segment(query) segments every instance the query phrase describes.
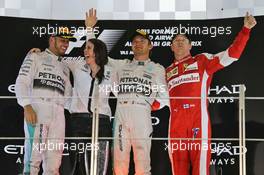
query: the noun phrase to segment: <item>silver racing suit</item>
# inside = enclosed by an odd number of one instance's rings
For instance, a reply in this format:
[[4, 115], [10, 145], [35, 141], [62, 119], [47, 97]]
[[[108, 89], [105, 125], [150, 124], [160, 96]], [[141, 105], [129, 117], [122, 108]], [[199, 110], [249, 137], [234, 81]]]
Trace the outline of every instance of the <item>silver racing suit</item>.
[[133, 61], [124, 60], [115, 64], [119, 66], [118, 70], [118, 97], [114, 130], [114, 172], [118, 175], [128, 175], [131, 146], [133, 147], [136, 174], [145, 175], [149, 175], [151, 170], [150, 161], [150, 155], [152, 131], [151, 108], [152, 103], [156, 100], [160, 103], [161, 108], [166, 105], [169, 106], [169, 99], [165, 77], [165, 69], [160, 65], [153, 62], [148, 59], [145, 61], [138, 61], [134, 59]]
[[38, 53], [34, 53], [27, 55], [21, 67], [16, 81], [15, 90], [18, 103], [23, 107], [27, 105], [31, 105], [37, 116], [37, 123], [34, 125], [28, 124], [25, 120], [24, 124], [25, 138], [24, 170], [24, 174], [38, 175], [39, 170], [39, 166], [42, 160], [44, 175], [58, 175], [62, 156], [65, 133], [65, 121], [64, 112], [65, 96], [71, 96], [71, 85], [69, 79], [69, 69], [60, 61], [60, 57], [53, 54], [50, 50], [46, 49], [44, 52]]

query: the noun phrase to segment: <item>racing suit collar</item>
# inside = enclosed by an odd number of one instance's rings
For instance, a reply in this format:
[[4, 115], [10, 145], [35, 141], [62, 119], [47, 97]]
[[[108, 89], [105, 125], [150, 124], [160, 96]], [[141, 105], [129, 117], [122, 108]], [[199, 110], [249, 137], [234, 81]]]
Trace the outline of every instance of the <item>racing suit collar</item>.
[[54, 53], [47, 48], [46, 47], [45, 52], [46, 52], [52, 56], [52, 58], [55, 58], [56, 60], [61, 61], [62, 57], [60, 56], [55, 55]]
[[143, 66], [147, 64], [147, 63], [151, 61], [149, 58], [146, 60], [136, 60], [135, 57], [132, 61], [132, 63], [134, 63], [136, 65], [142, 65]]
[[180, 60], [179, 61], [175, 59], [174, 61], [174, 65], [176, 65], [189, 59], [193, 57], [189, 54], [189, 55], [186, 56]]

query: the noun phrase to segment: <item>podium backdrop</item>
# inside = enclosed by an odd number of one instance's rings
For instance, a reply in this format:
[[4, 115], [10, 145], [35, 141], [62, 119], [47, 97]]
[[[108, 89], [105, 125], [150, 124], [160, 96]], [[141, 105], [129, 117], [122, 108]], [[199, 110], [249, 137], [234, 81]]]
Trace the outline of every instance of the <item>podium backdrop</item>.
[[[150, 21], [146, 20], [142, 21], [138, 20], [132, 21], [99, 21], [95, 29], [96, 37], [104, 41], [107, 45], [109, 52], [109, 56], [115, 59], [122, 59], [127, 58], [132, 59], [133, 56], [130, 48], [131, 44], [129, 40], [130, 33], [137, 29], [144, 29], [150, 34], [154, 47], [151, 54], [151, 59], [155, 62], [159, 63], [165, 67], [169, 66], [173, 60], [173, 56], [170, 49], [170, 42], [172, 34], [187, 31], [191, 37], [193, 46], [192, 51], [193, 55], [204, 52], [212, 53], [216, 53], [226, 49], [232, 42], [237, 33], [239, 32], [243, 24], [243, 18], [233, 18], [231, 19], [205, 20], [170, 20]], [[210, 96], [222, 97], [223, 96], [228, 97], [223, 99], [211, 99], [209, 109], [211, 115], [213, 138], [238, 138], [238, 100], [231, 97], [238, 96], [238, 84], [245, 84], [247, 97], [264, 97], [264, 81], [262, 76], [264, 76], [264, 59], [262, 55], [264, 36], [263, 34], [264, 24], [260, 22], [264, 20], [264, 16], [255, 17], [258, 22], [257, 26], [252, 30], [250, 39], [246, 48], [239, 61], [224, 69], [216, 73], [213, 79], [210, 91]], [[77, 37], [78, 42], [70, 45], [67, 51], [66, 59], [82, 59], [85, 44], [84, 31], [84, 21], [41, 20], [4, 17], [0, 17], [1, 25], [0, 32], [1, 36], [0, 93], [1, 96], [10, 96], [14, 97], [14, 85], [17, 74], [21, 64], [26, 54], [30, 48], [37, 47], [43, 49], [47, 46], [47, 33], [60, 26], [68, 26]], [[21, 173], [23, 165], [23, 139], [5, 139], [2, 137], [24, 137], [23, 126], [23, 110], [17, 103], [15, 98], [10, 99], [0, 98], [0, 105], [0, 146], [0, 168], [1, 174], [9, 174], [13, 175]], [[247, 150], [247, 175], [258, 175], [263, 174], [264, 170], [263, 164], [264, 158], [264, 142], [256, 139], [264, 139], [264, 112], [263, 108], [264, 104], [264, 100], [252, 100], [246, 99], [246, 124]], [[220, 174], [227, 175], [239, 173], [239, 156], [238, 141], [214, 141], [212, 152], [211, 171], [213, 175]], [[152, 171], [152, 175], [167, 175], [171, 174], [169, 158], [166, 148], [167, 139], [163, 141], [153, 141], [151, 157]], [[167, 138], [169, 115], [169, 108], [163, 108], [162, 110], [152, 113], [152, 118], [154, 130], [153, 138]], [[66, 150], [61, 168], [62, 174], [68, 175], [69, 162]], [[111, 104], [114, 112], [114, 100], [111, 100]], [[68, 119], [68, 112], [66, 116]]]

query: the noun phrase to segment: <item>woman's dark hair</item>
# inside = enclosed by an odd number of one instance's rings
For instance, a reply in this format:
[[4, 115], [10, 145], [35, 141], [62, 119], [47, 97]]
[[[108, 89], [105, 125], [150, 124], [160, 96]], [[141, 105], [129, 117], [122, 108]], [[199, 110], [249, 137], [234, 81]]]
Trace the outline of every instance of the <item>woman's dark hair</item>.
[[100, 84], [102, 81], [104, 77], [104, 66], [108, 63], [107, 48], [104, 42], [98, 39], [95, 39], [93, 38], [88, 40], [90, 42], [94, 45], [93, 51], [95, 54], [95, 60], [96, 64], [100, 67], [100, 70], [97, 72], [96, 77], [97, 79], [98, 77], [98, 83]]

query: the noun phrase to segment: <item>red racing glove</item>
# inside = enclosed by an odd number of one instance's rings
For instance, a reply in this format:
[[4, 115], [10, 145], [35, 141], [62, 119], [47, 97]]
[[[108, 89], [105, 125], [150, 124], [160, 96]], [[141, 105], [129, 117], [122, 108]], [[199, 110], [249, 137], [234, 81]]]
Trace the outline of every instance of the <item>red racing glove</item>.
[[151, 108], [152, 109], [150, 110], [155, 111], [160, 109], [160, 103], [156, 100], [152, 103]]

